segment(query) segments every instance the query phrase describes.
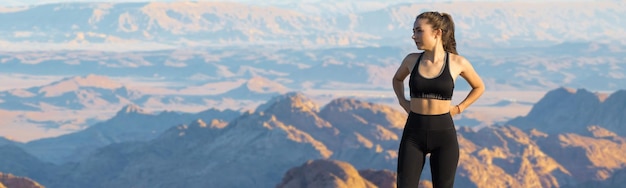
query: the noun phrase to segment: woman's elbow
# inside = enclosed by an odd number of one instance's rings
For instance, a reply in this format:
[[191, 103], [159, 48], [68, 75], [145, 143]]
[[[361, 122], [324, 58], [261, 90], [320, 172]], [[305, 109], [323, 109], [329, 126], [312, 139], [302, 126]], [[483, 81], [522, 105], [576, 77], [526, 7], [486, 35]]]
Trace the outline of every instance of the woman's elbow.
[[392, 83], [400, 83], [404, 81], [403, 79], [396, 76], [395, 76], [393, 77], [392, 78]]
[[483, 92], [485, 91], [485, 85], [481, 83], [482, 84], [480, 84], [473, 86], [472, 85], [472, 90], [474, 90], [482, 93]]

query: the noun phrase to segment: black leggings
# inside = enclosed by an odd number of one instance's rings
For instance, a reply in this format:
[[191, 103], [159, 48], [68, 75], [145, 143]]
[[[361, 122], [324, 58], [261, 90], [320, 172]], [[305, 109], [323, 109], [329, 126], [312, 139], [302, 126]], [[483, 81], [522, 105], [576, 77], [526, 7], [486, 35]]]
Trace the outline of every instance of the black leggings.
[[397, 172], [397, 188], [417, 188], [424, 165], [426, 154], [431, 153], [430, 162], [433, 188], [452, 188], [454, 183], [455, 175], [459, 157], [459, 147], [456, 132], [452, 118], [449, 113], [438, 115], [424, 115], [410, 112], [404, 128], [402, 137], [399, 148]]

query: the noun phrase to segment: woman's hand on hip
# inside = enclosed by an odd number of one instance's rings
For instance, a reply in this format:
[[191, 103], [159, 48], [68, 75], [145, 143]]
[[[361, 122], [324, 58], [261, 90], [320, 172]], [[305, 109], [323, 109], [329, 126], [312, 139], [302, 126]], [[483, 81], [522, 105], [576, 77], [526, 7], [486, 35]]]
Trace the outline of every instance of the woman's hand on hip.
[[408, 113], [410, 112], [410, 101], [405, 99], [404, 100], [400, 100], [400, 104], [404, 110]]
[[451, 106], [450, 109], [450, 115], [454, 117], [455, 116], [461, 113], [459, 106], [458, 105], [456, 106]]

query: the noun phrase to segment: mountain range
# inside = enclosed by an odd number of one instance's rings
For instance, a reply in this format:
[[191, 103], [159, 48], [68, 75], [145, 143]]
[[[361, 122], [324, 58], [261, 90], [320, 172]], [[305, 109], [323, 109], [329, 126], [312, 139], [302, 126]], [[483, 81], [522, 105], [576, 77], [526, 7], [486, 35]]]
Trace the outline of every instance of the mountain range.
[[[164, 87], [180, 89], [186, 87], [195, 88], [212, 83], [236, 82], [262, 77], [285, 87], [289, 90], [324, 89], [360, 89], [373, 90], [390, 89], [389, 78], [393, 75], [405, 55], [415, 51], [398, 47], [342, 47], [325, 49], [291, 49], [283, 50], [266, 48], [212, 49], [187, 49], [141, 52], [48, 51], [44, 52], [0, 52], [0, 74], [7, 75], [8, 79], [18, 79], [23, 75], [35, 77], [52, 76], [61, 77], [84, 76], [91, 74], [106, 76], [114, 78], [154, 83]], [[469, 60], [492, 89], [503, 90], [547, 90], [561, 86], [599, 90], [618, 90], [626, 77], [621, 70], [626, 69], [620, 59], [624, 58], [625, 46], [620, 44], [586, 42], [576, 43], [569, 42], [547, 47], [503, 49], [476, 48], [464, 50], [460, 49], [460, 53]], [[458, 88], [466, 91], [470, 87], [463, 82], [458, 82]], [[207, 89], [202, 93], [217, 94], [224, 92]], [[194, 94], [203, 90], [180, 90], [188, 94]]]
[[196, 113], [162, 112], [158, 114], [153, 114], [145, 112], [137, 106], [129, 105], [121, 110], [112, 118], [106, 121], [98, 123], [85, 129], [85, 130], [56, 137], [40, 139], [25, 143], [23, 148], [30, 153], [38, 157], [42, 160], [59, 164], [71, 161], [77, 161], [97, 150], [99, 148], [110, 144], [133, 141], [143, 141], [152, 140], [169, 128], [182, 123], [200, 119], [210, 119], [217, 122], [228, 122], [241, 114], [231, 110], [221, 110], [211, 109]]
[[[409, 31], [415, 14], [430, 9], [450, 12], [456, 20], [460, 54], [470, 60], [490, 91], [546, 91], [560, 86], [605, 91], [617, 91], [625, 81], [623, 58], [626, 44], [618, 33], [623, 30], [619, 17], [624, 1], [566, 2], [451, 2], [447, 3], [392, 1], [387, 2], [319, 1], [302, 4], [271, 2], [264, 4], [249, 2], [205, 2], [72, 3], [56, 3], [0, 8], [0, 21], [7, 24], [0, 26], [0, 66], [0, 76], [6, 84], [0, 85], [0, 132], [4, 135], [21, 135], [13, 139], [25, 141], [68, 134], [113, 117], [118, 110], [130, 103], [151, 111], [173, 110], [195, 113], [210, 107], [243, 111], [252, 109], [273, 96], [292, 91], [317, 94], [325, 100], [346, 95], [371, 102], [396, 103], [389, 81], [405, 54], [415, 52]], [[470, 87], [461, 78], [454, 88], [466, 92]], [[490, 121], [471, 119], [464, 124], [477, 125]], [[519, 101], [527, 108], [536, 101]], [[113, 49], [101, 48], [97, 45], [114, 45]], [[571, 19], [582, 20], [575, 23]]]
[[[17, 84], [10, 89], [0, 90], [0, 134], [5, 135], [23, 135], [13, 139], [25, 141], [71, 133], [112, 117], [124, 106], [133, 104], [150, 111], [180, 111], [196, 113], [210, 107], [243, 111], [253, 109], [273, 96], [293, 91], [303, 92], [328, 101], [330, 98], [347, 96], [378, 103], [395, 104], [395, 98], [389, 82], [403, 56], [403, 49], [392, 47], [374, 47], [352, 48], [351, 47], [313, 50], [286, 50], [274, 49], [170, 50], [143, 52], [103, 52], [81, 51], [19, 52], [0, 52], [0, 76], [8, 83], [26, 83], [30, 80], [59, 78], [42, 84]], [[620, 60], [626, 57], [618, 45], [595, 43], [568, 43], [546, 48], [519, 48], [517, 53], [505, 50], [484, 52], [466, 55], [485, 82], [488, 91], [544, 91], [561, 86], [604, 91], [617, 91], [626, 80], [623, 71], [626, 67]], [[469, 91], [469, 85], [459, 78], [455, 85], [455, 91]], [[483, 122], [495, 122], [469, 118], [468, 125], [489, 124]], [[516, 99], [526, 94], [521, 93], [511, 96], [499, 96], [503, 102], [508, 98]], [[536, 100], [516, 102], [529, 108]], [[41, 129], [34, 132], [26, 127]], [[508, 105], [513, 103], [502, 103], [494, 106]]]
[[[273, 98], [252, 111], [244, 113], [228, 122], [205, 117], [172, 126], [151, 140], [119, 142], [100, 147], [77, 161], [60, 164], [44, 162], [10, 141], [0, 148], [5, 155], [0, 156], [0, 171], [30, 178], [48, 187], [103, 187], [132, 185], [142, 187], [176, 186], [195, 187], [245, 187], [252, 186], [271, 187], [297, 184], [342, 186], [347, 185], [362, 185], [372, 187], [393, 184], [397, 147], [406, 114], [388, 106], [351, 99], [338, 98], [321, 107], [301, 93], [290, 92]], [[616, 133], [606, 128], [604, 123], [572, 125], [559, 131], [548, 129], [516, 127], [513, 120], [505, 125], [494, 125], [477, 130], [461, 126], [457, 130], [461, 154], [456, 185], [463, 187], [539, 186], [544, 187], [577, 187], [581, 186], [616, 187], [626, 164], [624, 159], [626, 139], [622, 133]], [[543, 103], [561, 100], [550, 96], [567, 91], [568, 95], [577, 95], [567, 88], [559, 88], [550, 92], [542, 99]], [[592, 115], [572, 108], [565, 108], [575, 117]], [[615, 115], [615, 119], [605, 119], [623, 127], [624, 123], [620, 115]], [[538, 104], [531, 111], [540, 111], [554, 108]], [[428, 185], [430, 177], [429, 170], [423, 172], [424, 185]], [[574, 105], [587, 104], [591, 99], [573, 101]], [[623, 99], [619, 90], [609, 96]], [[310, 175], [301, 171], [307, 169], [315, 173]], [[536, 119], [530, 114], [522, 118]], [[370, 174], [380, 174], [377, 180]], [[324, 175], [315, 180], [314, 174]], [[89, 134], [87, 130], [75, 134]], [[553, 126], [560, 127], [559, 123], [553, 122]], [[338, 174], [334, 177], [323, 174]], [[625, 103], [615, 105], [623, 107]], [[618, 114], [624, 111], [612, 111]]]
[[[624, 1], [610, 1], [543, 2], [526, 3], [521, 1], [494, 2], [490, 1], [464, 2], [386, 2], [331, 2], [327, 1], [302, 4], [265, 4], [226, 2], [210, 2], [204, 1], [108, 3], [59, 3], [3, 8], [0, 14], [0, 22], [5, 23], [0, 29], [1, 39], [7, 45], [15, 46], [14, 50], [25, 49], [50, 49], [55, 47], [66, 49], [92, 49], [96, 48], [111, 50], [137, 50], [208, 46], [215, 47], [268, 46], [295, 48], [309, 48], [347, 46], [393, 46], [409, 44], [413, 20], [420, 12], [434, 10], [451, 13], [456, 22], [459, 44], [466, 46], [514, 46], [519, 47], [561, 43], [569, 41], [624, 42], [624, 38], [618, 35], [626, 29], [619, 16], [624, 10]], [[43, 44], [32, 47], [31, 43]]]
[[[560, 88], [549, 92], [539, 101], [534, 105], [535, 107], [524, 117], [513, 118], [505, 124], [511, 125], [525, 129], [536, 129], [548, 133], [557, 133], [563, 130], [567, 130], [573, 133], [583, 133], [588, 131], [586, 126], [593, 125], [599, 125], [606, 129], [619, 135], [626, 135], [626, 131], [623, 127], [626, 120], [626, 90], [619, 90], [609, 95], [600, 93], [593, 93], [584, 89]], [[574, 116], [571, 114], [580, 114]]]
[[[240, 98], [222, 100], [220, 95], [199, 95], [190, 96], [182, 94], [174, 95], [175, 92], [158, 94], [144, 94], [141, 90], [130, 88], [120, 82], [112, 80], [104, 76], [89, 75], [85, 76], [70, 77], [42, 86], [33, 87], [25, 89], [14, 89], [0, 92], [0, 111], [3, 117], [1, 129], [2, 135], [9, 136], [13, 135], [18, 136], [12, 139], [28, 140], [69, 134], [76, 131], [86, 129], [93, 125], [102, 124], [111, 124], [103, 121], [113, 117], [118, 117], [125, 114], [142, 114], [137, 116], [140, 119], [150, 119], [154, 121], [171, 122], [183, 119], [189, 121], [200, 116], [220, 113], [224, 113], [223, 121], [241, 112], [230, 109], [233, 105], [249, 105], [255, 102], [235, 101], [228, 104], [229, 100], [239, 100]], [[269, 97], [267, 93], [276, 94], [282, 91], [267, 90], [268, 83], [262, 78], [252, 78], [251, 80], [240, 82], [241, 94], [258, 92], [258, 95], [248, 98], [262, 100]], [[132, 124], [137, 121], [124, 122], [113, 119], [112, 125], [121, 126]], [[120, 140], [117, 136], [108, 135], [102, 140], [106, 143], [111, 140]], [[151, 134], [159, 134], [165, 127], [155, 128]], [[155, 120], [151, 117], [153, 113], [161, 113]], [[55, 133], [50, 130], [62, 131], [62, 133]], [[201, 89], [191, 87], [188, 89], [199, 90]], [[93, 132], [99, 135], [102, 130]], [[137, 134], [129, 129], [131, 135]], [[142, 110], [142, 106], [150, 110]], [[143, 120], [138, 120], [139, 122], [148, 123]], [[150, 91], [149, 87], [144, 91]], [[181, 106], [178, 110], [175, 106]], [[217, 103], [227, 103], [221, 105]]]

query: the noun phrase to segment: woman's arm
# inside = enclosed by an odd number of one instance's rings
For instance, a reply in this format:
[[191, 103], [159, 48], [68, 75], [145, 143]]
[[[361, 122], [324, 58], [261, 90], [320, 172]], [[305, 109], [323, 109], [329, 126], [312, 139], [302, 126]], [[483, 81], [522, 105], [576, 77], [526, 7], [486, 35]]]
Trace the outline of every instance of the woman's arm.
[[464, 100], [454, 107], [458, 108], [457, 109], [457, 114], [462, 112], [479, 98], [484, 92], [485, 88], [484, 83], [471, 64], [467, 59], [461, 57], [460, 61], [460, 65], [461, 69], [460, 76], [463, 77], [472, 88], [472, 89]]
[[392, 80], [392, 86], [400, 105], [402, 106], [407, 113], [410, 111], [410, 101], [406, 99], [404, 92], [404, 81], [406, 78], [410, 73], [408, 68], [407, 67], [409, 60], [408, 60], [411, 55], [412, 54], [408, 54], [403, 60], [401, 64], [397, 70]]

